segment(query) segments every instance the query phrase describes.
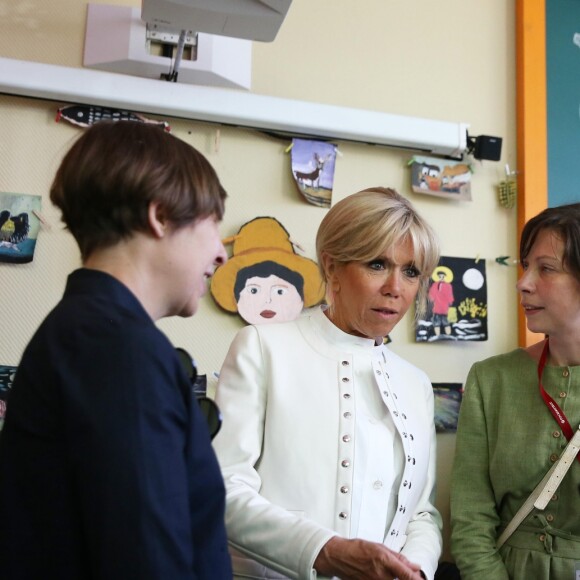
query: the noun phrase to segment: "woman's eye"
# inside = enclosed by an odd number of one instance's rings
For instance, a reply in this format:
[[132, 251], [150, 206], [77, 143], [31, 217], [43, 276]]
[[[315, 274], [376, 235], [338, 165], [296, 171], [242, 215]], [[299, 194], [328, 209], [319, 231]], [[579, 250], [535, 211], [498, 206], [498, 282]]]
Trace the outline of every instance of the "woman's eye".
[[415, 278], [420, 276], [420, 273], [418, 269], [414, 267], [409, 267], [404, 270], [406, 276], [410, 277], [411, 278]]
[[248, 292], [249, 293], [254, 295], [259, 293], [259, 287], [254, 285], [250, 285], [252, 286], [247, 286], [246, 289]]
[[384, 269], [385, 265], [383, 261], [381, 260], [374, 260], [370, 262], [369, 261], [368, 267], [374, 270], [380, 270]]
[[279, 296], [285, 295], [287, 291], [285, 288], [278, 288], [276, 289], [275, 290], [275, 294]]

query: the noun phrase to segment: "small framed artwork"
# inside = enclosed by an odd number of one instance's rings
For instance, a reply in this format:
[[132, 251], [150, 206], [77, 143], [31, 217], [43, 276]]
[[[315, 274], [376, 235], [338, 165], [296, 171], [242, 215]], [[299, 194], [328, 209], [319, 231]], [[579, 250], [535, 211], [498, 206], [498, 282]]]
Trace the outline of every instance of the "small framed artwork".
[[292, 174], [297, 187], [304, 199], [313, 205], [326, 208], [330, 208], [332, 198], [337, 147], [332, 143], [294, 138], [292, 144], [291, 154], [292, 164]]
[[412, 192], [420, 193], [453, 200], [471, 201], [471, 166], [463, 162], [434, 158], [417, 156], [410, 160]]
[[35, 249], [38, 232], [40, 228], [40, 221], [37, 216], [41, 208], [41, 196], [33, 195], [4, 193], [0, 192], [0, 262], [19, 263], [27, 263], [32, 261]]
[[437, 267], [433, 270], [427, 297], [427, 307], [424, 316], [416, 321], [416, 342], [437, 342], [446, 341], [450, 343], [480, 341], [488, 341], [488, 310], [485, 260], [442, 256]]
[[457, 429], [458, 416], [463, 394], [463, 385], [460, 383], [432, 383], [434, 395], [435, 423], [436, 432], [455, 432]]

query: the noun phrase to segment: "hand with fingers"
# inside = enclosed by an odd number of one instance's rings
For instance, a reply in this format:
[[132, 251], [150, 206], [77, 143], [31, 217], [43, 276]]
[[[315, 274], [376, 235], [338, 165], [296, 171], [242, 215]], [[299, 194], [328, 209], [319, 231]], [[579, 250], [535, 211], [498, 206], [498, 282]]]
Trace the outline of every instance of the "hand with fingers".
[[358, 539], [347, 539], [335, 536], [325, 544], [314, 562], [314, 567], [318, 574], [331, 577], [337, 576], [344, 580], [359, 580], [363, 578], [367, 580], [392, 580], [396, 578], [400, 580], [421, 580], [422, 576], [419, 566], [410, 562], [403, 555], [393, 551], [382, 544]]

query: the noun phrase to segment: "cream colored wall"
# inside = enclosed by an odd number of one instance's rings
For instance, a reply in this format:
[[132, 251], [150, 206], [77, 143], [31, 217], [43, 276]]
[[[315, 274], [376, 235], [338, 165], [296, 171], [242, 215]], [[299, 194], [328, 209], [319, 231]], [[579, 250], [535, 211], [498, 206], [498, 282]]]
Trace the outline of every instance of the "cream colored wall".
[[[516, 214], [499, 206], [495, 186], [503, 176], [505, 162], [515, 167], [515, 109], [514, 0], [418, 0], [360, 0], [356, 3], [336, 0], [295, 0], [275, 42], [254, 46], [253, 92], [262, 94], [471, 124], [471, 133], [503, 136], [502, 163], [475, 162], [472, 202], [450, 202], [411, 193], [407, 162], [411, 154], [380, 147], [340, 142], [335, 181], [334, 201], [362, 188], [375, 185], [390, 185], [407, 195], [438, 230], [444, 255], [486, 258], [488, 278], [489, 341], [465, 344], [414, 344], [412, 320], [405, 320], [393, 333], [393, 349], [425, 370], [433, 381], [463, 382], [472, 362], [516, 347], [517, 302], [514, 289], [516, 269], [495, 264], [495, 256], [516, 254]], [[34, 261], [27, 265], [0, 264], [1, 293], [0, 316], [4, 330], [0, 339], [0, 364], [17, 364], [24, 348], [38, 324], [60, 297], [67, 273], [79, 265], [79, 254], [46, 196], [50, 181], [62, 154], [80, 129], [53, 120], [58, 103], [0, 95], [0, 191], [43, 195], [43, 213], [52, 227], [41, 232]], [[215, 166], [230, 196], [222, 229], [224, 236], [236, 233], [241, 224], [261, 214], [277, 217], [313, 258], [315, 231], [326, 210], [305, 204], [295, 190], [290, 174], [290, 158], [285, 152], [287, 143], [244, 129], [221, 128], [216, 148], [216, 129], [210, 125], [170, 118], [173, 133], [201, 150]], [[29, 0], [22, 2], [0, 0], [0, 56], [76, 67], [82, 64], [86, 3], [78, 0]], [[218, 370], [235, 332], [242, 326], [241, 319], [223, 314], [207, 295], [194, 319], [161, 321], [160, 326], [175, 344], [193, 352], [202, 373]], [[438, 503], [447, 525], [450, 476], [455, 435], [439, 435]], [[139, 5], [139, 1], [107, 1], [111, 4]], [[444, 556], [449, 558], [446, 526]]]

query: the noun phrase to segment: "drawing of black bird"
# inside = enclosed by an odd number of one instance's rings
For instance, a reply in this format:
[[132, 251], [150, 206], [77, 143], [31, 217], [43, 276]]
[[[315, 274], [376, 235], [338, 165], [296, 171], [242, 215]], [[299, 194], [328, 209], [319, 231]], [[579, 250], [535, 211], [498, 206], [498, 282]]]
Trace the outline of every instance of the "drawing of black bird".
[[3, 210], [0, 214], [0, 242], [7, 242], [11, 244], [19, 244], [27, 239], [30, 227], [28, 213], [24, 212], [12, 217], [9, 210]]

